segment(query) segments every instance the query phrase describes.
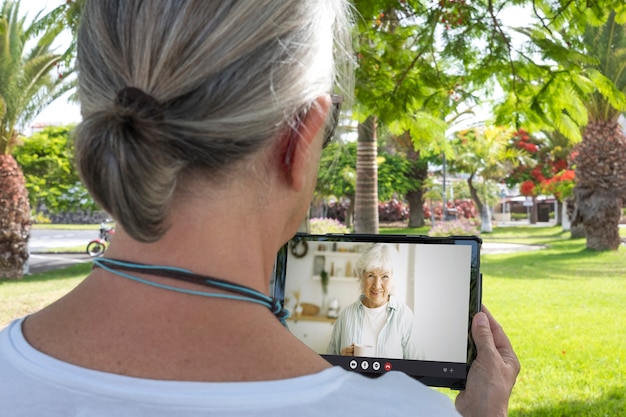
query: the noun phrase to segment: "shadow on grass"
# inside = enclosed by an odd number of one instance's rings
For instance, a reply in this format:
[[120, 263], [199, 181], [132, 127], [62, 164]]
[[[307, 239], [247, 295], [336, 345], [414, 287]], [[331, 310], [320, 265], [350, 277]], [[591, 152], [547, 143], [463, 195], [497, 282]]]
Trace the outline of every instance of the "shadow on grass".
[[[510, 229], [510, 228], [499, 234], [498, 229], [494, 229], [494, 232], [490, 233], [484, 233], [484, 238], [490, 240], [500, 240], [505, 241], [513, 239], [524, 239], [528, 238], [547, 239], [564, 239], [569, 237], [570, 233], [569, 231], [564, 231], [559, 228], [534, 229], [518, 230]], [[554, 230], [554, 233], [546, 233], [546, 230]]]
[[17, 280], [0, 280], [0, 285], [18, 285], [23, 283], [40, 282], [69, 279], [81, 276], [87, 276], [93, 265], [89, 262], [87, 263], [81, 263], [62, 268], [40, 273], [35, 273], [31, 275], [26, 275], [23, 279]]
[[585, 401], [581, 400], [561, 401], [552, 405], [531, 409], [510, 410], [509, 417], [563, 417], [567, 416], [586, 417], [615, 416], [626, 416], [626, 387], [617, 387], [601, 397], [596, 399]]

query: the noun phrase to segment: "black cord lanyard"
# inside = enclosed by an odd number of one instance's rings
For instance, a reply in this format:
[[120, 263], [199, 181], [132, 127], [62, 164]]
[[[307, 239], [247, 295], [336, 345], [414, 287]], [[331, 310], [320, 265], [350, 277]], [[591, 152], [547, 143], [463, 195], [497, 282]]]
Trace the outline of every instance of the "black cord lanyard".
[[[93, 262], [93, 268], [98, 267], [119, 276], [149, 285], [160, 288], [188, 294], [210, 297], [252, 302], [266, 306], [286, 327], [286, 320], [289, 316], [289, 311], [283, 308], [282, 304], [276, 299], [268, 296], [254, 289], [217, 278], [197, 274], [185, 269], [175, 267], [151, 265], [124, 261], [108, 258], [96, 258]], [[174, 287], [169, 285], [157, 283], [127, 273], [125, 272], [145, 273], [162, 277], [190, 282], [227, 291], [232, 294], [213, 293]]]

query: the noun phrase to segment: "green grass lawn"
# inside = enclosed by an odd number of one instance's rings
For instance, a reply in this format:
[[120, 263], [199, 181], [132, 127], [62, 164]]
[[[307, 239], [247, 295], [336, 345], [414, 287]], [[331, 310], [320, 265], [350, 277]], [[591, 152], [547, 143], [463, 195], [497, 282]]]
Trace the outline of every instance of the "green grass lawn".
[[12, 320], [38, 310], [64, 295], [77, 285], [89, 272], [91, 268], [91, 263], [75, 264], [70, 267], [45, 273], [34, 274], [27, 276], [21, 280], [10, 280], [6, 281], [0, 280], [0, 328], [4, 327]]
[[[522, 227], [496, 227], [493, 233], [483, 236], [484, 241], [538, 244], [546, 245], [548, 249], [510, 254], [483, 255], [481, 264], [484, 277], [483, 300], [505, 328], [521, 360], [522, 370], [510, 402], [510, 416], [556, 417], [585, 416], [626, 416], [626, 269], [626, 249], [622, 247], [619, 251], [601, 253], [585, 250], [585, 239], [572, 239], [558, 227]], [[28, 277], [19, 282], [0, 282], [0, 328], [14, 318], [40, 308], [73, 288], [88, 272], [90, 264], [81, 264], [58, 272]], [[427, 234], [427, 228], [414, 229], [383, 229], [382, 233], [404, 233]], [[456, 393], [445, 390], [452, 398]]]
[[[563, 232], [560, 227], [543, 227], [520, 226], [495, 228], [493, 233], [483, 235], [484, 242], [502, 242], [546, 245], [548, 249], [510, 254], [482, 255], [481, 268], [484, 275], [483, 300], [504, 327], [523, 365], [510, 405], [510, 416], [563, 417], [568, 416], [626, 416], [626, 294], [626, 247], [614, 252], [596, 252], [585, 249], [585, 239], [569, 239], [569, 232]], [[382, 229], [383, 233], [406, 233], [407, 229], [390, 229]], [[428, 228], [409, 229], [412, 234], [427, 234]]]
[[535, 242], [550, 245], [546, 250], [504, 255], [484, 255], [482, 265], [484, 276], [483, 301], [497, 317], [509, 335], [522, 363], [522, 370], [511, 403], [511, 416], [613, 416], [626, 415], [626, 306], [626, 251], [623, 247], [618, 252], [600, 253], [585, 250], [585, 239], [569, 240], [536, 237]]

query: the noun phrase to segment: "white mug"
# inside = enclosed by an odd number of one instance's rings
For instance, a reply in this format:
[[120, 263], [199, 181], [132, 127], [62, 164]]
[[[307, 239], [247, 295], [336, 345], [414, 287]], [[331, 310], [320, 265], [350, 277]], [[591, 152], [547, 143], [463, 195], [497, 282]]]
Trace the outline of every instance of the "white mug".
[[374, 346], [370, 345], [359, 344], [355, 344], [354, 347], [354, 356], [365, 357], [373, 357], [375, 354], [375, 350]]

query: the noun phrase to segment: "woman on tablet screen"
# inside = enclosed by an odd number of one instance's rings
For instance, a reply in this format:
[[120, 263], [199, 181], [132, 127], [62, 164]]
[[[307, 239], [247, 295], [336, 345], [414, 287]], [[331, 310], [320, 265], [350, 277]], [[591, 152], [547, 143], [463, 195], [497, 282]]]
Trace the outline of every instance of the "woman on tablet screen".
[[[74, 290], [45, 309], [15, 321], [0, 333], [0, 415], [5, 416], [139, 416], [178, 417], [383, 415], [388, 416], [459, 416], [448, 397], [395, 370], [375, 380], [331, 365], [288, 332], [281, 304], [267, 295], [277, 252], [294, 235], [306, 217], [314, 191], [322, 148], [332, 139], [342, 95], [349, 99], [352, 53], [350, 3], [342, 0], [86, 0], [77, 35], [78, 90], [83, 120], [75, 132], [76, 161], [84, 184], [103, 210], [115, 218], [117, 230], [103, 257], [94, 259], [94, 267]], [[456, 406], [467, 415], [504, 416], [519, 366], [507, 337], [488, 313], [478, 313], [473, 323], [479, 353], [467, 381], [467, 389], [457, 397]], [[373, 398], [394, 398], [393, 404]]]
[[395, 247], [389, 244], [375, 244], [360, 257], [354, 267], [361, 287], [361, 295], [357, 301], [343, 310], [334, 326], [327, 353], [346, 356], [369, 356], [393, 359], [424, 359], [417, 346], [413, 331], [413, 313], [410, 308], [394, 297], [394, 267], [398, 261], [398, 253]]

